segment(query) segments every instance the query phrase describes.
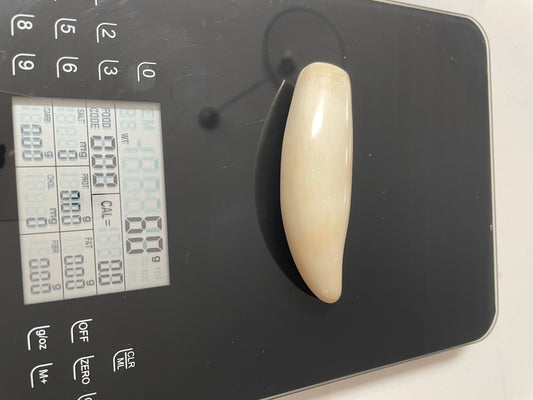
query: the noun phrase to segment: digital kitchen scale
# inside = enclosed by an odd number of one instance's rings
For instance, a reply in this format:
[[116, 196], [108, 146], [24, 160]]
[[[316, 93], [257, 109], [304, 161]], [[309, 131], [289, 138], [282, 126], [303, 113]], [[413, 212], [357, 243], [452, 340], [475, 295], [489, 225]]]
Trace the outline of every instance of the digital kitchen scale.
[[[7, 399], [257, 399], [270, 397], [473, 342], [488, 334], [496, 314], [490, 100], [487, 41], [477, 24], [468, 18], [372, 1], [225, 1], [5, 0], [0, 3], [0, 187], [0, 253], [3, 278], [0, 282], [1, 347], [0, 392]], [[333, 305], [323, 303], [307, 291], [292, 262], [283, 233], [279, 211], [279, 159], [282, 129], [259, 141], [266, 114], [283, 79], [294, 82], [301, 68], [313, 61], [324, 61], [343, 67], [351, 76], [354, 114], [354, 163], [351, 214], [345, 250], [342, 298]]]

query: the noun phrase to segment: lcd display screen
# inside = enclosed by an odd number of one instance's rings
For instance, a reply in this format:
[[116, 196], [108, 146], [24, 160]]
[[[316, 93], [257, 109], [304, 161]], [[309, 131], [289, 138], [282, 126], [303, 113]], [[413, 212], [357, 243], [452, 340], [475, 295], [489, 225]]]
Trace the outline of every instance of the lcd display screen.
[[160, 107], [157, 103], [129, 102], [21, 97], [13, 97], [13, 122], [24, 303], [29, 304], [169, 285], [168, 243]]

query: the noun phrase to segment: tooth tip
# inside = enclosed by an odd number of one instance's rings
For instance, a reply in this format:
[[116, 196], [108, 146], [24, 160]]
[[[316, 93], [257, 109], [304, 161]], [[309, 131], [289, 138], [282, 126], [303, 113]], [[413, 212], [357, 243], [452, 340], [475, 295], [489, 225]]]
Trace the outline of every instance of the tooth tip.
[[336, 292], [328, 292], [327, 294], [323, 293], [315, 293], [318, 298], [322, 301], [329, 304], [332, 304], [338, 301], [340, 297], [342, 292], [340, 290]]
[[303, 274], [304, 279], [315, 296], [322, 301], [328, 303], [335, 303], [341, 297], [342, 291], [342, 265], [338, 266], [334, 268], [316, 265], [312, 268], [308, 268], [306, 271], [304, 270], [299, 271]]

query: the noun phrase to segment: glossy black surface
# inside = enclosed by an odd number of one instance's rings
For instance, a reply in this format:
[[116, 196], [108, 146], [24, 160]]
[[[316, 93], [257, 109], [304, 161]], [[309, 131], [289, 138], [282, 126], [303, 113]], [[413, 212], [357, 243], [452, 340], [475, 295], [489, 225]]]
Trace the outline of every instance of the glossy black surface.
[[[0, 1], [0, 145], [5, 145], [5, 164], [0, 170], [0, 250], [2, 273], [0, 284], [1, 345], [0, 388], [3, 397], [13, 399], [75, 399], [95, 391], [94, 399], [246, 399], [266, 397], [471, 342], [483, 336], [493, 321], [495, 306], [489, 99], [486, 42], [475, 23], [463, 18], [366, 1], [127, 1], [73, 2], [35, 1]], [[14, 171], [10, 93], [38, 96], [153, 101], [161, 103], [164, 143], [171, 272], [170, 287], [27, 306], [23, 306]], [[257, 148], [264, 119], [282, 79], [294, 80], [301, 68], [310, 61], [328, 61], [344, 67], [351, 75], [354, 112], [354, 177], [350, 223], [345, 254], [343, 295], [338, 303], [329, 306], [304, 292], [280, 268], [261, 230], [256, 204]], [[50, 323], [48, 349], [28, 352], [25, 339], [29, 328]], [[84, 355], [94, 355], [91, 384], [85, 386], [72, 380], [72, 362]], [[112, 356], [118, 349], [134, 347], [137, 366], [122, 373], [113, 373]], [[70, 343], [69, 329], [73, 321], [92, 317], [90, 343]], [[29, 373], [35, 365], [54, 361], [48, 384], [30, 390]], [[77, 36], [54, 39], [54, 21], [65, 17], [77, 19]], [[10, 19], [17, 13], [34, 15], [34, 29], [10, 35]], [[35, 54], [35, 70], [12, 74], [12, 58], [19, 53]], [[78, 72], [56, 77], [56, 61], [63, 56], [79, 56]], [[95, 28], [104, 21], [118, 24], [116, 39], [95, 43]], [[119, 60], [119, 74], [98, 80], [98, 64], [105, 59]], [[156, 79], [137, 81], [137, 65], [142, 61], [157, 62]], [[276, 140], [270, 140], [272, 148], [260, 154], [276, 154]]]

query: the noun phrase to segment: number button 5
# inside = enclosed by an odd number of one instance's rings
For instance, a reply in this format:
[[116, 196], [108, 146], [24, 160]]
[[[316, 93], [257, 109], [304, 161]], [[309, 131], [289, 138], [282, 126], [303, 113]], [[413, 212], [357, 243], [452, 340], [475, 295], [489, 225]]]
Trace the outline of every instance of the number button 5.
[[60, 18], [55, 22], [54, 27], [54, 36], [56, 40], [57, 40], [60, 33], [65, 34], [75, 34], [76, 32], [76, 27], [73, 23], [77, 23], [77, 19], [69, 18]]

